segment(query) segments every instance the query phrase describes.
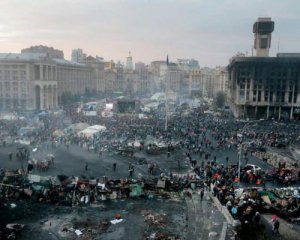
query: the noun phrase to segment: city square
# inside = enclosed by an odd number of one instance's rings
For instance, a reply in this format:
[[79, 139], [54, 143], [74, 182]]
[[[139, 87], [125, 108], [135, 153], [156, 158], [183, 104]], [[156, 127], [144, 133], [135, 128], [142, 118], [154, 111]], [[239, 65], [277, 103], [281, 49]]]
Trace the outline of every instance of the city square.
[[217, 3], [210, 1], [154, 1], [132, 0], [94, 2], [90, 1], [45, 0], [40, 2], [31, 0], [26, 4], [18, 0], [0, 2], [1, 14], [0, 81], [0, 239], [33, 240], [40, 239], [127, 240], [299, 240], [300, 227], [300, 59], [297, 24], [299, 4], [290, 0], [284, 2], [223, 0]]

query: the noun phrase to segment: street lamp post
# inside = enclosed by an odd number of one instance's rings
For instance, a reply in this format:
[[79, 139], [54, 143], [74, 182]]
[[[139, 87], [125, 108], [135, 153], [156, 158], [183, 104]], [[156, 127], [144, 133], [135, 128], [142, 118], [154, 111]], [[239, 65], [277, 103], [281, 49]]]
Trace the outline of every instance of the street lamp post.
[[239, 147], [238, 158], [238, 183], [240, 187], [240, 177], [241, 163], [242, 148], [242, 142]]
[[241, 162], [242, 155], [243, 141], [243, 135], [244, 131], [248, 126], [251, 122], [247, 122], [249, 123], [246, 123], [242, 129], [241, 135], [242, 133], [241, 139], [242, 137], [241, 141], [238, 151], [238, 181], [240, 187], [240, 178]]
[[29, 157], [29, 153], [28, 149], [24, 147], [20, 147], [18, 150], [19, 159], [21, 164], [21, 170], [23, 174], [24, 170], [24, 167], [23, 163], [24, 159], [26, 161], [28, 161]]
[[249, 125], [256, 122], [260, 122], [262, 120], [257, 120], [250, 122], [246, 123], [242, 129], [241, 134], [242, 135], [241, 138], [242, 138], [241, 141], [239, 148], [238, 157], [238, 176], [239, 186], [240, 184], [240, 176], [241, 160], [242, 156], [243, 140], [244, 132]]

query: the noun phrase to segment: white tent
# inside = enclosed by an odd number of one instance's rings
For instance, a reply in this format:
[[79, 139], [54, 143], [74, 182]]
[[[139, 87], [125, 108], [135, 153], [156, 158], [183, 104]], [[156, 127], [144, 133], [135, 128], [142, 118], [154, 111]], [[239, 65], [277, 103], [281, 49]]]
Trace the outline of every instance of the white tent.
[[78, 133], [80, 135], [82, 135], [89, 138], [94, 136], [94, 134], [105, 131], [106, 129], [106, 127], [104, 126], [98, 125], [95, 125], [91, 126], [83, 130]]
[[158, 101], [165, 100], [165, 93], [161, 92], [157, 92], [159, 93], [154, 93], [156, 94], [152, 95], [150, 99], [153, 100]]
[[87, 129], [89, 128], [85, 129], [81, 131], [78, 133], [80, 136], [84, 136], [89, 138], [95, 136], [93, 135], [99, 132], [99, 131], [91, 129]]
[[56, 130], [51, 134], [56, 137], [60, 137], [64, 136], [64, 132], [61, 130]]
[[76, 123], [71, 125], [66, 129], [65, 130], [65, 131], [72, 130], [74, 132], [78, 132], [83, 130], [89, 127], [90, 125], [86, 123]]
[[94, 125], [89, 127], [86, 129], [90, 129], [100, 131], [105, 131], [106, 129], [106, 127], [101, 125]]

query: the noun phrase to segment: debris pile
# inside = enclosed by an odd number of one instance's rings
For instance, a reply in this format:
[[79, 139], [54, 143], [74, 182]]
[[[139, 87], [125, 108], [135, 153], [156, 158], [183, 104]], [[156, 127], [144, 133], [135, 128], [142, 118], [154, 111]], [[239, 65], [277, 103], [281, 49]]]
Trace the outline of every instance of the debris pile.
[[144, 220], [148, 225], [155, 226], [163, 226], [167, 224], [168, 220], [166, 214], [163, 213], [161, 214], [158, 213], [152, 214], [149, 212], [144, 215]]

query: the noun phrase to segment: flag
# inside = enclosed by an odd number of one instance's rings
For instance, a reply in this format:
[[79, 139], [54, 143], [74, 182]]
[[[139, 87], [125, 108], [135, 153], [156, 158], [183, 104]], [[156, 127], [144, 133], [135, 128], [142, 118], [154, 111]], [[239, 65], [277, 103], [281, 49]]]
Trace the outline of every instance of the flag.
[[168, 67], [169, 64], [169, 59], [167, 54], [167, 56], [166, 63]]

